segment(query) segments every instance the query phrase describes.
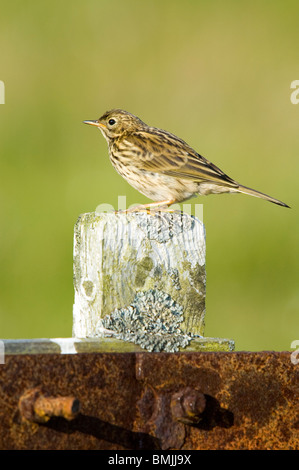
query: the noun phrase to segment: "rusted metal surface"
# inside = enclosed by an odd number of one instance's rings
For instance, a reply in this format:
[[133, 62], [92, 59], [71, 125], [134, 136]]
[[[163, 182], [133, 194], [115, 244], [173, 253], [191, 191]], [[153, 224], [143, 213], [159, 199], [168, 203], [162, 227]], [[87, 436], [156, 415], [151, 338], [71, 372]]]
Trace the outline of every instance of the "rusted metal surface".
[[[133, 449], [152, 450], [165, 449], [299, 449], [298, 366], [291, 362], [289, 352], [269, 352], [247, 353], [243, 352], [162, 353], [103, 353], [6, 355], [4, 364], [0, 366], [0, 449], [108, 449], [112, 450]], [[19, 406], [20, 399], [28, 390], [37, 388], [47, 397], [76, 397], [81, 403], [80, 413], [71, 421], [59, 416], [53, 416], [46, 422], [38, 423], [23, 419]]]
[[188, 424], [195, 424], [199, 422], [202, 416], [202, 414], [206, 406], [206, 400], [204, 395], [202, 392], [195, 390], [190, 387], [187, 387], [172, 395], [170, 405], [173, 418], [183, 423]]
[[28, 390], [20, 397], [19, 404], [19, 409], [22, 419], [34, 422], [43, 423], [48, 422], [53, 417], [61, 417], [70, 420], [75, 419], [79, 412], [80, 408], [80, 401], [74, 397], [52, 397], [43, 392], [39, 386]]

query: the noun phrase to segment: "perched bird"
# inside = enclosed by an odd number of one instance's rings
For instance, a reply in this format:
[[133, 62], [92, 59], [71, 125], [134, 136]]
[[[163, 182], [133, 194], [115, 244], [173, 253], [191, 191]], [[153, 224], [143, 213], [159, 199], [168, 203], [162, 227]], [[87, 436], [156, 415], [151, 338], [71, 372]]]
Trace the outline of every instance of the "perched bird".
[[203, 195], [225, 193], [242, 193], [261, 198], [285, 207], [290, 207], [282, 202], [265, 194], [249, 188], [238, 183], [227, 175], [215, 165], [196, 152], [184, 141], [173, 134], [155, 127], [149, 126], [137, 117], [130, 113], [119, 109], [114, 109], [105, 113], [97, 120], [84, 121], [84, 123], [95, 126], [101, 131], [108, 144], [110, 160], [117, 172], [127, 180], [129, 184], [147, 197], [156, 202], [135, 207], [134, 210], [143, 209], [153, 207], [169, 206], [175, 203], [179, 203], [198, 195]]

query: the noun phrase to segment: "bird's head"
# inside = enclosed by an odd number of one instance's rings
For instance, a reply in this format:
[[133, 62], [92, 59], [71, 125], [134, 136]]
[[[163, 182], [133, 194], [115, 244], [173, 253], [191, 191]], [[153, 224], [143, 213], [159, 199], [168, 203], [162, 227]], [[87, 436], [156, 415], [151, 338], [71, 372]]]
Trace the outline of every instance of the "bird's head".
[[146, 125], [139, 118], [130, 113], [123, 110], [118, 109], [114, 109], [105, 113], [97, 120], [92, 120], [84, 121], [84, 123], [95, 126], [100, 130], [107, 141], [112, 140], [128, 133], [131, 133]]

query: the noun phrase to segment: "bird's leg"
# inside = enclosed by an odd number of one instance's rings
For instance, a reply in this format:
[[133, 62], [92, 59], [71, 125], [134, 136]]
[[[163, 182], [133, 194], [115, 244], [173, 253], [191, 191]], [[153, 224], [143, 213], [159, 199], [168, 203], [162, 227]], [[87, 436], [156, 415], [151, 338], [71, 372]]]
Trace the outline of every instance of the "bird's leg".
[[175, 198], [170, 200], [166, 200], [158, 202], [150, 203], [145, 204], [136, 206], [123, 211], [124, 213], [128, 213], [140, 211], [144, 210], [149, 213], [153, 210], [155, 212], [163, 210], [164, 211], [171, 211], [168, 207], [176, 202]]

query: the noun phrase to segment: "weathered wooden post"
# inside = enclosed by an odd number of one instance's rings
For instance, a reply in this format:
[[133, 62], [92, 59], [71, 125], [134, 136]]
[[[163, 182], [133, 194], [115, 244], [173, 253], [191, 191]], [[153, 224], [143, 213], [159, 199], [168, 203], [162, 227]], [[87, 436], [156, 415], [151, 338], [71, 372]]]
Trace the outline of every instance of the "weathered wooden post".
[[75, 298], [73, 310], [73, 336], [77, 338], [100, 338], [110, 344], [114, 340], [121, 351], [125, 341], [147, 350], [172, 352], [180, 350], [232, 350], [234, 346], [232, 341], [218, 338], [204, 338], [205, 297], [206, 289], [205, 255], [206, 251], [204, 224], [196, 218], [180, 212], [163, 212], [149, 213], [145, 212], [123, 213], [88, 213], [80, 216], [75, 226], [74, 245], [74, 276]]

